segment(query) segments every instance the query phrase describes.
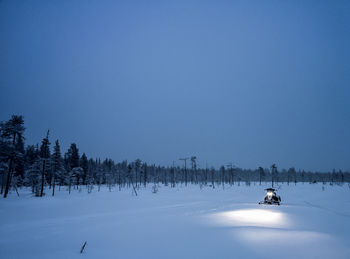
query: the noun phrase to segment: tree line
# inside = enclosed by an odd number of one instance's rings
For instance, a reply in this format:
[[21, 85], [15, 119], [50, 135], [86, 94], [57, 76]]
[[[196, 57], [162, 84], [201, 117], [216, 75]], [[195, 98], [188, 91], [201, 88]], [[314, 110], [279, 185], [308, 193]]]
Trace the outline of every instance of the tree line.
[[197, 184], [201, 186], [207, 186], [214, 188], [244, 184], [249, 185], [253, 182], [271, 182], [272, 186], [279, 182], [285, 182], [289, 184], [301, 182], [315, 183], [319, 182], [335, 184], [341, 184], [345, 182], [350, 182], [350, 173], [339, 170], [326, 173], [299, 171], [294, 168], [279, 170], [275, 164], [267, 168], [260, 167], [256, 169], [244, 169], [235, 167], [231, 164], [215, 169], [214, 167], [198, 168], [195, 156], [191, 157], [191, 163], [188, 169], [186, 165], [186, 157], [184, 167], [176, 166], [167, 167], [153, 164], [149, 165], [139, 159], [131, 162], [126, 161], [116, 162], [111, 159], [88, 158], [85, 153], [81, 154], [76, 144], [72, 143], [67, 151], [62, 155], [58, 139], [51, 146], [49, 130], [39, 144], [25, 146], [24, 132], [25, 130], [23, 116], [14, 115], [7, 121], [0, 123], [0, 193], [6, 199], [10, 190], [14, 190], [19, 196], [18, 187], [30, 187], [32, 192], [36, 196], [41, 197], [46, 194], [55, 195], [55, 191], [60, 190], [63, 186], [70, 193], [72, 188], [78, 189], [84, 186], [89, 193], [96, 187], [100, 190], [101, 185], [106, 185], [110, 188], [115, 187], [120, 188], [132, 188], [137, 196], [137, 191], [141, 186], [145, 187], [149, 184], [153, 184], [153, 189], [159, 184], [174, 186], [179, 185]]

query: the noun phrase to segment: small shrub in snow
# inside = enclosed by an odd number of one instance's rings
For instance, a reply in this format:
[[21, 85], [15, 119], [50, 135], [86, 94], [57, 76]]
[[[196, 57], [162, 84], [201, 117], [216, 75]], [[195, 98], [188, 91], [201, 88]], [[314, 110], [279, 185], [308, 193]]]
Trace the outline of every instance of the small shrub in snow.
[[158, 191], [158, 187], [155, 183], [152, 187], [152, 193], [156, 194]]

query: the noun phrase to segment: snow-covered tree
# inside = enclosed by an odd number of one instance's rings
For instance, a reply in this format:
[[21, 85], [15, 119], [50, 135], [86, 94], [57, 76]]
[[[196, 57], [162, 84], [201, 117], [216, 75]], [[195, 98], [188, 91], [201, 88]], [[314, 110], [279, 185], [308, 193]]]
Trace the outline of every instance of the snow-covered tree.
[[85, 185], [86, 185], [86, 179], [87, 177], [89, 164], [88, 163], [88, 159], [85, 153], [83, 153], [80, 160], [80, 165], [83, 171], [82, 178], [82, 184]]
[[41, 166], [41, 159], [38, 157], [36, 161], [26, 170], [25, 175], [25, 181], [24, 181], [26, 186], [30, 186], [33, 194], [38, 197], [41, 196], [41, 178], [40, 176], [42, 171]]
[[[82, 169], [80, 167], [80, 160], [79, 151], [76, 144], [74, 143], [72, 143], [67, 153], [66, 152], [66, 157], [69, 169], [69, 173], [70, 177], [69, 182], [74, 184], [74, 183], [78, 186], [80, 182], [80, 180], [82, 176], [83, 170], [79, 170]], [[81, 169], [78, 170], [74, 168], [79, 168]]]
[[54, 153], [52, 155], [52, 185], [53, 187], [52, 192], [52, 196], [54, 196], [55, 192], [55, 188], [56, 182], [59, 182], [60, 184], [64, 183], [65, 172], [62, 161], [63, 160], [61, 154], [59, 142], [60, 141], [56, 140], [54, 149]]
[[22, 160], [23, 156], [22, 150], [19, 150], [19, 145], [15, 145], [19, 143], [23, 140], [23, 134], [25, 129], [24, 126], [24, 121], [22, 116], [13, 115], [9, 121], [0, 123], [0, 163], [8, 163], [8, 166], [6, 182], [4, 194], [4, 198], [6, 198], [8, 194], [11, 182], [13, 172]]
[[48, 129], [46, 137], [42, 140], [42, 143], [40, 149], [40, 156], [42, 163], [42, 169], [41, 182], [41, 186], [40, 195], [41, 197], [44, 195], [45, 173], [46, 175], [47, 165], [48, 160], [50, 157], [50, 149], [49, 144], [50, 146], [49, 137], [49, 131]]

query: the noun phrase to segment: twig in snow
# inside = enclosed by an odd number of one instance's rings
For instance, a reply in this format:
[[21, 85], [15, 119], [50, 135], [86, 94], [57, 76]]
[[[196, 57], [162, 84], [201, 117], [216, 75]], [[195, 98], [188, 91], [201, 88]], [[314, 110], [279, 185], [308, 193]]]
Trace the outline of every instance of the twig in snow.
[[86, 240], [81, 248], [80, 253], [82, 254], [84, 250], [87, 243], [87, 242]]

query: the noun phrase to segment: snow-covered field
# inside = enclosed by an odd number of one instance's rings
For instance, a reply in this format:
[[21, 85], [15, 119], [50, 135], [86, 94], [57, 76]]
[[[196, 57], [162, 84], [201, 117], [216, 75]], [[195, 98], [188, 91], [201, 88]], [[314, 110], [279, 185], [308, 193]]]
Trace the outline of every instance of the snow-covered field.
[[[65, 191], [58, 192], [55, 197], [47, 196], [43, 198], [32, 197], [28, 190], [22, 190], [19, 199], [14, 192], [6, 199], [0, 199], [0, 258], [122, 258], [303, 258], [350, 258], [350, 189], [347, 184], [343, 186], [327, 185], [322, 189], [322, 184], [300, 184], [296, 186], [283, 184], [278, 192], [282, 199], [283, 204], [279, 206], [258, 205], [257, 202], [263, 199], [265, 185], [237, 186], [213, 189], [208, 187], [201, 189], [197, 186], [181, 186], [174, 188], [162, 186], [155, 195], [151, 187], [138, 189], [138, 196], [133, 195], [131, 188], [119, 191], [116, 187], [110, 192], [107, 187], [98, 192], [96, 187], [90, 195], [84, 189], [80, 192], [74, 190], [70, 195]], [[87, 240], [85, 251], [80, 255], [80, 247]]]

